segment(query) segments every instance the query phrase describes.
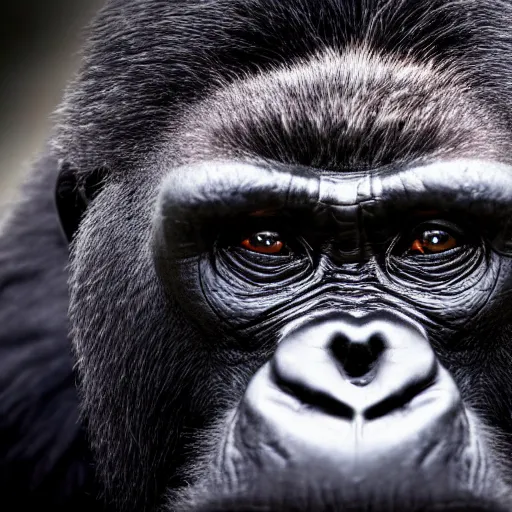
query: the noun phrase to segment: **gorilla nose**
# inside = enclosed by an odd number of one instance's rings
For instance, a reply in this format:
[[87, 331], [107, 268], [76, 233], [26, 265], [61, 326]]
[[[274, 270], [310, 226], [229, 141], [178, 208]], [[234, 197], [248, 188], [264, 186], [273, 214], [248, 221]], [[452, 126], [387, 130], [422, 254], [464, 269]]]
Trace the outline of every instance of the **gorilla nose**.
[[329, 348], [336, 361], [340, 363], [343, 371], [353, 384], [360, 385], [366, 385], [374, 375], [377, 364], [386, 347], [386, 343], [381, 333], [371, 333], [369, 334], [361, 330], [354, 336], [350, 337], [343, 332], [336, 333], [331, 342]]
[[439, 365], [424, 333], [411, 324], [396, 316], [386, 313], [377, 313], [360, 318], [346, 315], [320, 319], [290, 333], [282, 340], [271, 363], [272, 374], [279, 387], [311, 407], [321, 409], [330, 414], [352, 418], [358, 414], [368, 419], [384, 415], [404, 406], [416, 396], [435, 382]]

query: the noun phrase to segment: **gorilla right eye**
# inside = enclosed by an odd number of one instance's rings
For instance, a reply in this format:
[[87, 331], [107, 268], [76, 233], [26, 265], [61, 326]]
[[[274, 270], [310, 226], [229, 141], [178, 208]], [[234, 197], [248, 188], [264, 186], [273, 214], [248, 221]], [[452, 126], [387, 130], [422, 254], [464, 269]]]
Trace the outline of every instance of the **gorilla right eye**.
[[253, 234], [241, 242], [241, 246], [253, 252], [264, 254], [280, 254], [286, 247], [279, 233], [270, 231], [262, 231]]

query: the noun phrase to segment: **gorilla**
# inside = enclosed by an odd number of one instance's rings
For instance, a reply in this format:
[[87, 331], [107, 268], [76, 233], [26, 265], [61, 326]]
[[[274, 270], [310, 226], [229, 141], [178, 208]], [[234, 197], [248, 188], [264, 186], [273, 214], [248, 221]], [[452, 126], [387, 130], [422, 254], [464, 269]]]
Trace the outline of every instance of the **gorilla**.
[[22, 198], [4, 222], [0, 242], [0, 486], [4, 510], [232, 512], [263, 511], [459, 511], [512, 511], [512, 177], [512, 1], [502, 0], [108, 0], [92, 24], [81, 67], [56, 113], [55, 130], [23, 189]]

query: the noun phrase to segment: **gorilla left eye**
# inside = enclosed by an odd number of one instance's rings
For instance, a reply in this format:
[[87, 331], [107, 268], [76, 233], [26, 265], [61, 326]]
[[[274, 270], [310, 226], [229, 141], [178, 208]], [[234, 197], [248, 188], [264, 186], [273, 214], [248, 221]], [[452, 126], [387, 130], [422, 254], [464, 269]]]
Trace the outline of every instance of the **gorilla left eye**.
[[251, 251], [263, 254], [279, 254], [283, 252], [285, 248], [285, 245], [280, 234], [276, 232], [268, 231], [262, 231], [253, 234], [241, 242], [241, 245], [245, 248]]
[[421, 232], [410, 245], [408, 249], [408, 254], [433, 254], [445, 252], [460, 245], [457, 238], [447, 231], [439, 229], [429, 229]]

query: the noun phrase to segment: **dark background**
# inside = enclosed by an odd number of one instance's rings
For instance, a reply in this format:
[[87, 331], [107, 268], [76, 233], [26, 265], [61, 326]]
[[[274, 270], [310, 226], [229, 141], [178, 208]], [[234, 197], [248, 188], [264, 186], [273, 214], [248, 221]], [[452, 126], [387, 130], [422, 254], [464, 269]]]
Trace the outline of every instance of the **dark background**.
[[104, 1], [100, 0], [17, 0], [3, 3], [0, 9], [0, 215], [14, 199], [20, 182], [44, 144], [51, 125], [50, 116], [60, 101], [66, 82], [76, 70], [80, 57], [78, 53], [84, 38], [86, 25]]

